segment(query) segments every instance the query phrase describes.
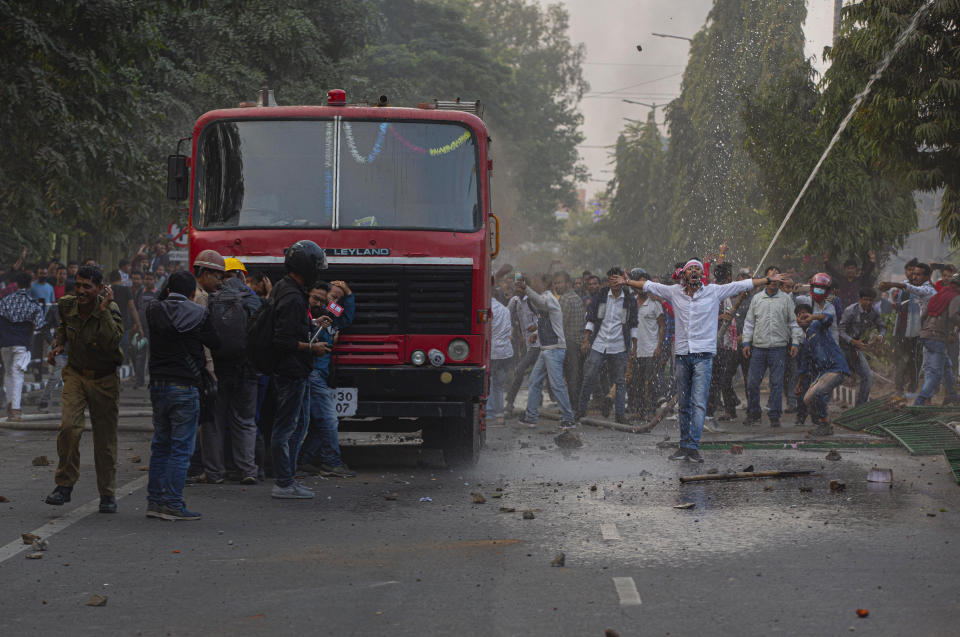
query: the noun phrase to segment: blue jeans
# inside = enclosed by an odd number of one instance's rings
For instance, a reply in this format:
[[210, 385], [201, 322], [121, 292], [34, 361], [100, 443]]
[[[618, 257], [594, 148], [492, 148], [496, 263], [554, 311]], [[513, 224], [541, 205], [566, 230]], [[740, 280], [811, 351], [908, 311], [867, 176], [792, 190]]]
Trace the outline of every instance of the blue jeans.
[[675, 356], [675, 378], [677, 386], [679, 410], [679, 423], [681, 435], [680, 447], [686, 449], [698, 449], [705, 419], [712, 373], [713, 353], [692, 353]]
[[150, 383], [150, 390], [155, 432], [152, 440], [148, 482], [148, 502], [155, 505], [165, 505], [175, 509], [183, 508], [183, 490], [187, 471], [194, 448], [200, 410], [199, 392], [196, 387], [166, 382]]
[[808, 385], [803, 394], [803, 403], [806, 411], [810, 412], [815, 423], [827, 421], [828, 403], [834, 389], [843, 383], [848, 375], [838, 372], [826, 372], [819, 375], [813, 383]]
[[272, 467], [277, 485], [281, 487], [290, 486], [294, 481], [299, 451], [308, 426], [309, 416], [309, 405], [308, 378], [292, 378], [280, 376], [273, 376], [276, 393], [276, 409], [271, 438]]
[[309, 407], [310, 419], [308, 432], [303, 444], [302, 459], [305, 464], [323, 464], [332, 467], [339, 466], [342, 462], [338, 439], [338, 415], [336, 411], [335, 390], [328, 386], [326, 373], [314, 369], [309, 378]]
[[787, 351], [783, 346], [773, 348], [752, 348], [751, 353], [747, 386], [748, 410], [748, 418], [759, 418], [761, 413], [760, 400], [760, 385], [765, 373], [769, 368], [769, 377], [770, 393], [768, 403], [768, 415], [771, 420], [779, 420], [782, 413], [782, 397]]
[[488, 396], [486, 404], [486, 417], [488, 421], [502, 418], [504, 414], [504, 387], [508, 375], [513, 363], [512, 357], [505, 359], [497, 359], [491, 360], [490, 382]]
[[[621, 420], [625, 419], [626, 395], [626, 387], [625, 374], [628, 357], [628, 353], [606, 354], [590, 349], [583, 370], [583, 381], [578, 408], [578, 415], [585, 415], [592, 393], [597, 387], [600, 377], [600, 369], [605, 361], [608, 365], [611, 379], [616, 385], [615, 401], [615, 412], [616, 418]], [[605, 395], [609, 388], [609, 386], [601, 388], [601, 392]]]
[[949, 357], [946, 343], [930, 339], [921, 339], [923, 350], [923, 362], [922, 367], [924, 383], [915, 400], [914, 405], [923, 405], [932, 398], [937, 391], [942, 379], [945, 386], [948, 400], [960, 402], [960, 397], [957, 393], [953, 381], [952, 367]]
[[873, 382], [873, 373], [863, 352], [856, 350], [851, 352], [851, 354], [848, 360], [851, 364], [851, 372], [858, 374], [860, 377], [860, 385], [855, 405], [860, 405], [868, 401], [870, 392]]
[[537, 422], [539, 415], [539, 410], [542, 400], [542, 389], [545, 379], [549, 378], [550, 385], [553, 389], [560, 412], [562, 420], [566, 422], [573, 422], [574, 418], [563, 377], [563, 366], [566, 349], [542, 349], [531, 373], [529, 381], [528, 398], [525, 419], [530, 422]]

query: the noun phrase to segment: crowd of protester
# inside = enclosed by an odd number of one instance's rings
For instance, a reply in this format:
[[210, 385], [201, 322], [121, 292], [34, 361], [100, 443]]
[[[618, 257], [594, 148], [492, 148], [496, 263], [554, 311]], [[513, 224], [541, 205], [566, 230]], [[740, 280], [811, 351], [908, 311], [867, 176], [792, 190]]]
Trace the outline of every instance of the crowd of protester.
[[[354, 475], [340, 455], [332, 348], [356, 316], [355, 298], [347, 281], [322, 281], [327, 258], [314, 242], [298, 241], [285, 252], [285, 275], [274, 284], [263, 272], [248, 272], [241, 261], [206, 249], [188, 267], [172, 260], [163, 241], [120, 261], [106, 276], [95, 260], [62, 262], [56, 255], [42, 264], [26, 265], [25, 252], [9, 267], [0, 266], [0, 336], [7, 420], [21, 420], [24, 378], [31, 366], [48, 377], [38, 406], [43, 411], [60, 389], [62, 410], [55, 489], [45, 500], [54, 506], [68, 502], [79, 475], [79, 448], [86, 410], [90, 413], [101, 512], [114, 513], [121, 364], [131, 366], [133, 387], [149, 386], [155, 432], [151, 446], [147, 516], [172, 520], [200, 519], [183, 501], [184, 484], [256, 483], [273, 478], [273, 498], [312, 498], [314, 493], [294, 478], [299, 473], [346, 478]], [[610, 267], [603, 276], [586, 271], [574, 278], [564, 271], [530, 276], [505, 265], [493, 278], [490, 382], [485, 418], [493, 425], [515, 415], [521, 425], [537, 426], [545, 390], [559, 409], [562, 428], [574, 427], [592, 408], [624, 425], [659, 418], [676, 404], [682, 439], [671, 459], [703, 462], [698, 450], [701, 431], [738, 418], [738, 407], [745, 407], [743, 425], [778, 427], [789, 412], [816, 437], [833, 433], [827, 407], [836, 386], [856, 378], [858, 405], [870, 399], [879, 358], [888, 355], [894, 369], [891, 389], [924, 405], [944, 386], [947, 402], [960, 401], [955, 385], [960, 319], [960, 274], [949, 264], [906, 263], [903, 280], [876, 282], [874, 253], [861, 264], [850, 260], [834, 271], [825, 255], [823, 271], [806, 274], [769, 265], [761, 278], [724, 261], [723, 248], [714, 258], [676, 263], [674, 272], [657, 277], [640, 268]], [[526, 406], [515, 412], [515, 401], [525, 380], [528, 385]], [[760, 403], [763, 378], [770, 388], [765, 407]], [[734, 388], [740, 371], [744, 399]]]
[[[593, 406], [604, 416], [623, 424], [636, 424], [668, 411], [689, 387], [677, 385], [684, 373], [694, 374], [697, 362], [685, 359], [688, 353], [709, 355], [708, 389], [702, 401], [695, 395], [689, 409], [703, 408], [703, 426], [709, 430], [723, 427], [719, 423], [738, 420], [738, 407], [744, 407], [742, 425], [759, 426], [765, 413], [769, 427], [780, 427], [783, 414], [795, 414], [795, 425], [809, 425], [813, 436], [832, 434], [827, 405], [836, 387], [846, 381], [855, 387], [857, 405], [870, 400], [879, 361], [893, 368], [892, 379], [882, 377], [889, 390], [911, 397], [916, 405], [930, 402], [942, 382], [948, 403], [957, 400], [954, 371], [958, 361], [957, 328], [960, 324], [959, 278], [954, 265], [908, 261], [902, 281], [876, 281], [876, 254], [868, 251], [862, 264], [852, 259], [835, 268], [826, 254], [820, 272], [803, 273], [770, 265], [759, 279], [725, 261], [723, 245], [719, 253], [702, 263], [696, 259], [676, 264], [674, 272], [657, 277], [640, 268], [611, 267], [604, 275], [584, 271], [575, 278], [566, 272], [530, 275], [504, 265], [495, 276], [492, 378], [486, 414], [495, 423], [514, 413], [516, 396], [529, 372], [528, 403], [518, 422], [536, 426], [544, 383], [559, 408], [563, 427], [573, 426]], [[716, 289], [715, 307], [705, 302], [712, 318], [693, 317], [691, 308], [684, 309], [683, 352], [677, 349], [677, 308], [670, 296], [685, 290], [680, 302], [699, 299]], [[733, 295], [731, 286], [747, 279], [756, 282]], [[761, 384], [767, 377], [769, 392], [765, 405], [761, 405]], [[688, 268], [699, 272], [695, 287], [688, 286]], [[692, 346], [699, 328], [714, 333]], [[738, 370], [742, 379], [742, 395], [735, 390]], [[698, 459], [693, 442], [685, 454]], [[680, 421], [685, 418], [681, 399]]]
[[194, 521], [202, 516], [188, 509], [183, 500], [184, 484], [222, 484], [226, 479], [250, 485], [273, 477], [273, 498], [312, 498], [315, 493], [294, 479], [296, 472], [349, 479], [354, 475], [340, 457], [331, 350], [341, 331], [352, 323], [355, 311], [354, 295], [346, 281], [321, 281], [326, 264], [324, 252], [314, 242], [300, 241], [287, 250], [285, 275], [274, 285], [265, 273], [248, 273], [242, 262], [207, 249], [197, 254], [190, 269], [170, 260], [163, 241], [150, 250], [143, 245], [132, 259], [123, 259], [106, 276], [94, 259], [63, 264], [56, 257], [44, 265], [25, 265], [24, 255], [10, 267], [0, 269], [0, 338], [8, 421], [22, 420], [21, 400], [24, 377], [31, 365], [48, 373], [39, 408], [46, 409], [56, 390], [61, 389], [62, 419], [57, 441], [59, 462], [55, 476], [56, 488], [45, 498], [49, 505], [68, 503], [79, 474], [79, 445], [84, 429], [84, 413], [89, 410], [101, 513], [115, 513], [117, 442], [121, 365], [130, 365], [134, 389], [148, 384], [155, 431], [151, 446], [147, 517]]

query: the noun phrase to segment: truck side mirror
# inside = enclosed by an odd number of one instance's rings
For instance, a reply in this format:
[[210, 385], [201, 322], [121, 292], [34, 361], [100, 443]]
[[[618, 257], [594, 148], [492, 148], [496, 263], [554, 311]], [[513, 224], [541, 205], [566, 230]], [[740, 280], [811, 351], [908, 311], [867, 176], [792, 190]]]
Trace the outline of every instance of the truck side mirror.
[[182, 201], [187, 199], [189, 195], [189, 170], [187, 166], [187, 156], [178, 154], [168, 156], [167, 198], [173, 200]]

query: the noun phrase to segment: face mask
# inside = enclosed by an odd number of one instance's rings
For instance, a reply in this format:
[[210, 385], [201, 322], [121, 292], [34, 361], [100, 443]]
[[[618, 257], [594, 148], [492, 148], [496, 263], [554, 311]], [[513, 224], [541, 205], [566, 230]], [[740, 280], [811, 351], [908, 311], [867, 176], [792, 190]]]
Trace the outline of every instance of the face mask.
[[684, 276], [684, 283], [686, 287], [694, 289], [699, 289], [702, 285], [702, 280], [701, 276], [693, 277], [692, 280], [687, 279], [686, 274]]
[[814, 287], [812, 291], [814, 295], [823, 296], [827, 295], [826, 294], [826, 290], [824, 288]]

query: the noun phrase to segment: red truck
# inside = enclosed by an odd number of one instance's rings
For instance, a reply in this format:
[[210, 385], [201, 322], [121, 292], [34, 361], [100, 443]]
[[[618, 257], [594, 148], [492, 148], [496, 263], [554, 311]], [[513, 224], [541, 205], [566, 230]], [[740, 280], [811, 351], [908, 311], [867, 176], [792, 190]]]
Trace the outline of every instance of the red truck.
[[484, 438], [484, 399], [488, 387], [491, 280], [491, 262], [499, 247], [499, 221], [490, 211], [488, 133], [480, 115], [480, 102], [428, 102], [413, 108], [390, 107], [382, 96], [378, 105], [347, 105], [344, 91], [330, 90], [326, 106], [276, 106], [270, 91], [263, 89], [258, 102], [204, 113], [194, 125], [191, 157], [175, 154], [168, 159], [168, 197], [189, 201], [190, 258], [207, 247], [241, 260], [250, 272], [260, 270], [275, 279], [283, 274], [284, 249], [300, 239], [311, 239], [326, 250], [329, 263], [328, 280], [345, 279], [356, 294], [356, 319], [340, 336], [334, 354], [342, 429], [385, 432], [421, 431], [424, 447], [443, 449], [448, 464], [475, 462]]

